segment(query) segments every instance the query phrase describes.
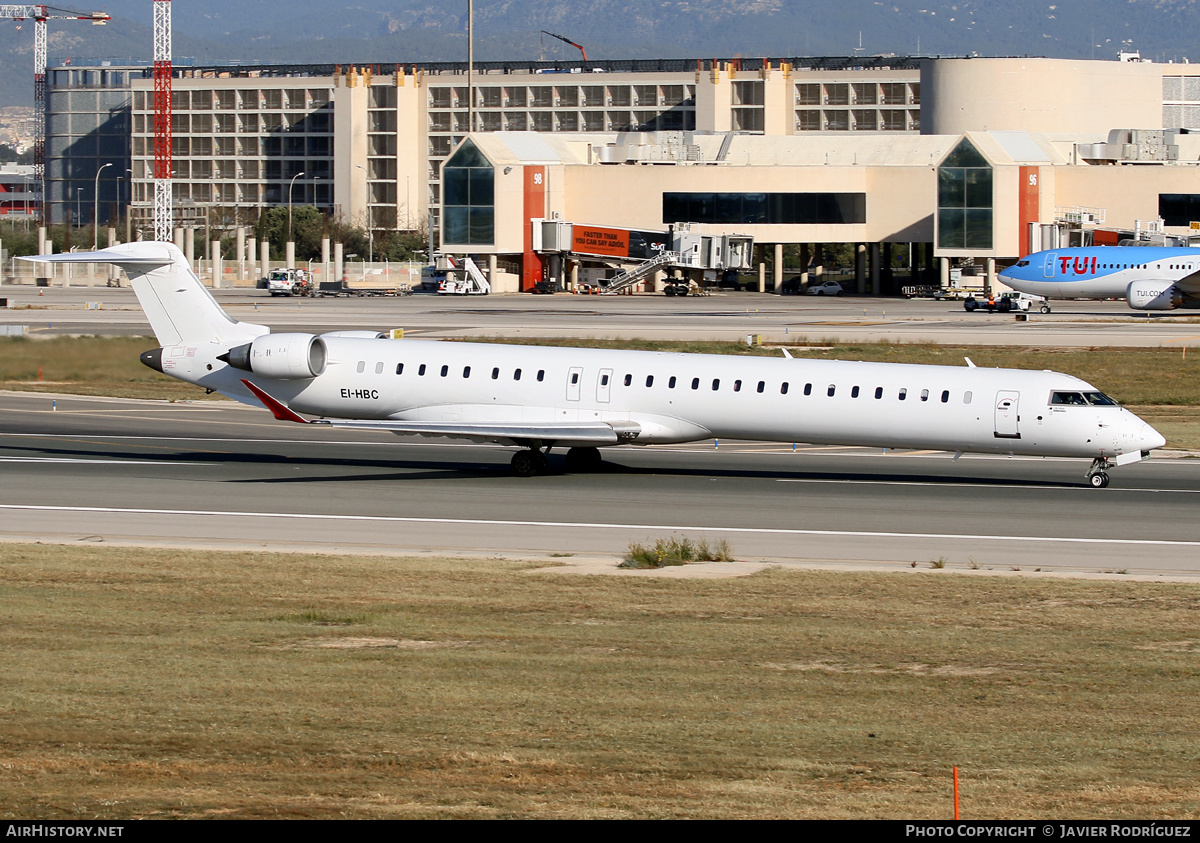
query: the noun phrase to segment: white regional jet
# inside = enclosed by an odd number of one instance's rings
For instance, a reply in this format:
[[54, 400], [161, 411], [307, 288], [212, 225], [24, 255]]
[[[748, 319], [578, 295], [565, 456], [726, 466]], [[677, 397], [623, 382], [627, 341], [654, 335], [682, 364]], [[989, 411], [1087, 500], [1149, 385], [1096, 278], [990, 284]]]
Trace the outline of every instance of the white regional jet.
[[[1029, 255], [999, 273], [1001, 280], [1015, 290], [1052, 299], [1087, 298], [1125, 298], [1131, 308], [1142, 310], [1163, 310], [1200, 307], [1200, 249], [1150, 246], [1095, 246], [1044, 251]], [[1043, 312], [1049, 312], [1049, 306], [1043, 306]]]
[[1109, 468], [1142, 460], [1166, 442], [1156, 430], [1087, 383], [1068, 375], [1045, 371], [850, 362], [385, 339], [366, 331], [272, 334], [267, 326], [238, 322], [225, 313], [171, 243], [139, 242], [93, 252], [28, 258], [48, 262], [112, 263], [125, 270], [161, 346], [140, 356], [143, 363], [170, 376], [272, 411], [278, 420], [448, 437], [518, 446], [511, 468], [524, 477], [543, 471], [550, 448], [567, 448], [567, 467], [581, 471], [600, 463], [599, 447], [677, 443], [722, 438], [964, 452], [1090, 458], [1089, 484], [1107, 487]]

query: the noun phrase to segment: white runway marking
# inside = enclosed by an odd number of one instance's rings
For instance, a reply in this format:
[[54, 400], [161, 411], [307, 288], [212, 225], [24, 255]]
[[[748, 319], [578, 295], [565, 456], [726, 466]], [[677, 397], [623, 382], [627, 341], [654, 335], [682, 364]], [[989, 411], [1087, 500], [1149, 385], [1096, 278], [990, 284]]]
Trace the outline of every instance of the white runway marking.
[[718, 533], [861, 538], [921, 539], [991, 541], [1022, 543], [1054, 543], [1138, 546], [1200, 547], [1200, 541], [1105, 538], [1031, 536], [873, 531], [817, 530], [679, 525], [500, 520], [385, 516], [225, 511], [23, 505], [0, 505], [0, 510], [125, 515], [143, 515], [281, 519], [279, 520], [392, 523], [421, 523], [466, 526], [511, 527], [549, 527], [579, 529], [650, 530]]
[[129, 460], [107, 459], [60, 458], [10, 457], [0, 457], [0, 462], [9, 463], [57, 463], [80, 464], [117, 465], [147, 465], [167, 467], [187, 465], [193, 466], [208, 465], [213, 465], [213, 463], [201, 462], [184, 462], [168, 460]]

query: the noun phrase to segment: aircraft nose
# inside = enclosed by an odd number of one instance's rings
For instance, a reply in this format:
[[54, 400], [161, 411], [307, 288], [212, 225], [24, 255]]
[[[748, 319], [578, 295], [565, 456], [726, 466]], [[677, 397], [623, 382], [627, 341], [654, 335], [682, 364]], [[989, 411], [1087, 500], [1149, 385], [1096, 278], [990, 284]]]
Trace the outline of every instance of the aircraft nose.
[[1166, 443], [1166, 439], [1156, 430], [1148, 424], [1143, 423], [1138, 435], [1139, 443], [1139, 449], [1144, 451], [1156, 449], [1164, 447]]

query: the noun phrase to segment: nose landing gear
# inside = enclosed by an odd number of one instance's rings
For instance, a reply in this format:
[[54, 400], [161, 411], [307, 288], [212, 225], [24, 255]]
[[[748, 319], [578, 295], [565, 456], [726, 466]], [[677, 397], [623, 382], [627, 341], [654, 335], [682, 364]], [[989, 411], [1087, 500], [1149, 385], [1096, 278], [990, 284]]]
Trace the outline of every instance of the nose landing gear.
[[1110, 478], [1107, 472], [1114, 464], [1105, 458], [1099, 457], [1094, 459], [1091, 467], [1087, 475], [1087, 479], [1093, 488], [1104, 488], [1108, 486], [1110, 482]]

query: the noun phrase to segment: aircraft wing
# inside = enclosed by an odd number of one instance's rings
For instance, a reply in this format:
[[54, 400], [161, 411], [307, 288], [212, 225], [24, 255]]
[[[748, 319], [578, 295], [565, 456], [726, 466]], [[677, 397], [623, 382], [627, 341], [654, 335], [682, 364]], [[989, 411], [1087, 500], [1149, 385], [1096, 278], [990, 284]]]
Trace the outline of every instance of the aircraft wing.
[[1182, 278], [1175, 282], [1175, 287], [1190, 296], [1200, 297], [1200, 271], [1196, 271]]
[[590, 423], [568, 422], [425, 422], [384, 419], [379, 420], [333, 419], [309, 420], [298, 414], [263, 390], [245, 379], [241, 382], [280, 420], [306, 424], [317, 424], [334, 427], [390, 431], [399, 434], [407, 433], [431, 436], [442, 436], [489, 441], [499, 440], [517, 443], [532, 440], [547, 440], [598, 445], [613, 445], [634, 440], [641, 431], [640, 426], [633, 422]]

